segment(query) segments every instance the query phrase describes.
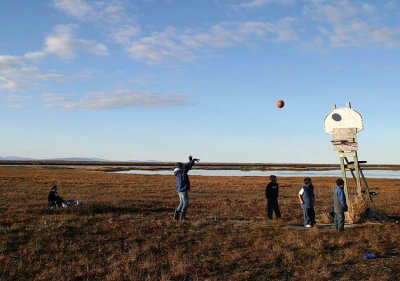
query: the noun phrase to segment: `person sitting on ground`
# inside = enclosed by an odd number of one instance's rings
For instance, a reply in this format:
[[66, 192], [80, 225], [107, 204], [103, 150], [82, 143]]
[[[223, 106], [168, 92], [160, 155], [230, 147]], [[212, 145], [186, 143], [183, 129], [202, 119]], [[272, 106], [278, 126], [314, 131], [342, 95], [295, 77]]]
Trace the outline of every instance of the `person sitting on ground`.
[[55, 207], [60, 207], [67, 208], [68, 206], [79, 205], [80, 205], [80, 202], [77, 200], [65, 200], [58, 194], [57, 190], [57, 186], [56, 184], [52, 184], [50, 187], [50, 191], [48, 195], [48, 208], [51, 209], [51, 210], [57, 208]]
[[308, 177], [304, 179], [304, 184], [300, 191], [299, 190], [298, 196], [304, 215], [304, 226], [308, 228], [312, 227], [316, 223], [315, 220], [315, 215], [314, 206], [315, 200], [314, 189], [311, 178]]
[[279, 193], [279, 186], [277, 182], [277, 178], [274, 174], [270, 176], [270, 181], [266, 187], [265, 194], [267, 201], [267, 218], [271, 221], [273, 217], [273, 213], [274, 211], [277, 218], [281, 218], [281, 213], [279, 207], [278, 201]]
[[63, 206], [62, 204], [66, 201], [58, 194], [57, 190], [57, 186], [56, 184], [52, 184], [50, 187], [50, 191], [48, 195], [48, 205], [49, 209], [53, 209], [57, 207], [61, 207]]
[[174, 213], [173, 220], [186, 220], [186, 215], [188, 207], [189, 201], [190, 182], [189, 178], [188, 173], [195, 163], [201, 161], [189, 155], [189, 162], [186, 164], [179, 162], [176, 163], [176, 167], [174, 170], [174, 174], [176, 178], [176, 191], [178, 194], [180, 202]]
[[334, 223], [335, 229], [339, 231], [343, 231], [344, 229], [344, 213], [348, 211], [348, 208], [346, 200], [346, 196], [344, 190], [344, 183], [343, 179], [340, 178], [336, 180], [336, 187], [333, 194], [334, 210], [335, 214], [334, 215]]

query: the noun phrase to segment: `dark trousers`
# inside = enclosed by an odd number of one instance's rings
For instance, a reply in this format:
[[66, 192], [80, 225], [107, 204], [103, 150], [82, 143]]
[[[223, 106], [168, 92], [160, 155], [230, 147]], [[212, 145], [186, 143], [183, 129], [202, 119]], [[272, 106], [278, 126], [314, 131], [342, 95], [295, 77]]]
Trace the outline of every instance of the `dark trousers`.
[[315, 213], [314, 208], [305, 208], [303, 209], [304, 217], [304, 225], [314, 225], [316, 223], [315, 218]]
[[270, 219], [274, 218], [273, 217], [273, 213], [274, 211], [277, 218], [281, 218], [281, 215], [277, 198], [270, 198], [268, 199], [267, 200], [267, 217]]
[[335, 211], [334, 221], [334, 225], [337, 231], [338, 230], [343, 231], [344, 229], [344, 212], [340, 212], [336, 213]]

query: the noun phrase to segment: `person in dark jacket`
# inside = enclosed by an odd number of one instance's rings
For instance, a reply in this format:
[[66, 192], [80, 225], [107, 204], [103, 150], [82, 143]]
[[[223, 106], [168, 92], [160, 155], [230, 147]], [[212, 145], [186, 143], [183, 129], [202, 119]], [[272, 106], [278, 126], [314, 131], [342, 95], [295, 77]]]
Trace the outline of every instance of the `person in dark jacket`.
[[56, 184], [52, 184], [50, 187], [50, 191], [48, 195], [48, 207], [49, 209], [53, 209], [57, 207], [63, 207], [65, 200], [60, 196], [59, 195], [57, 191], [57, 186]]
[[299, 190], [298, 196], [304, 215], [304, 226], [308, 228], [314, 226], [315, 222], [315, 215], [314, 206], [315, 200], [314, 189], [311, 178], [308, 177], [304, 179], [304, 184], [300, 191]]
[[265, 191], [265, 195], [267, 200], [267, 218], [271, 220], [273, 217], [273, 213], [274, 211], [277, 218], [281, 218], [281, 215], [278, 202], [279, 192], [279, 186], [277, 182], [277, 178], [274, 174], [270, 176], [270, 181], [266, 187]]
[[178, 194], [180, 202], [174, 213], [173, 220], [185, 220], [189, 202], [190, 181], [188, 173], [195, 163], [201, 161], [189, 155], [189, 162], [186, 164], [179, 162], [176, 163], [176, 167], [174, 170], [174, 174], [176, 178], [176, 191]]
[[336, 182], [336, 187], [333, 194], [334, 210], [334, 223], [335, 229], [339, 231], [343, 231], [344, 229], [344, 213], [348, 211], [348, 209], [346, 197], [344, 190], [344, 183], [343, 179], [339, 178]]
[[56, 208], [57, 207], [61, 207], [66, 208], [70, 206], [75, 206], [82, 205], [82, 203], [80, 201], [72, 199], [68, 200], [64, 200], [59, 194], [57, 190], [57, 186], [56, 184], [52, 184], [50, 187], [50, 191], [48, 195], [48, 209], [52, 210]]

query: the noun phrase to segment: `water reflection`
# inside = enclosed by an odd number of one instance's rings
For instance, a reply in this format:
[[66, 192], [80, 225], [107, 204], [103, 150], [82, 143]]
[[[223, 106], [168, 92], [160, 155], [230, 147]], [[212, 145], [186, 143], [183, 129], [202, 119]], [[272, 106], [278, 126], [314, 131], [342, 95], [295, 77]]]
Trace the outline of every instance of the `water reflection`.
[[[189, 174], [196, 176], [249, 176], [266, 177], [272, 174], [282, 177], [341, 177], [341, 170], [319, 171], [283, 171], [279, 170], [269, 171], [258, 171], [228, 170], [206, 170], [196, 169], [190, 171]], [[379, 178], [396, 179], [400, 179], [400, 171], [394, 170], [363, 170], [365, 177], [370, 178]], [[114, 173], [129, 174], [156, 175], [173, 175], [173, 172], [168, 170], [154, 170], [150, 171], [144, 170], [130, 170], [128, 171], [120, 171]], [[347, 177], [352, 177], [348, 171]]]

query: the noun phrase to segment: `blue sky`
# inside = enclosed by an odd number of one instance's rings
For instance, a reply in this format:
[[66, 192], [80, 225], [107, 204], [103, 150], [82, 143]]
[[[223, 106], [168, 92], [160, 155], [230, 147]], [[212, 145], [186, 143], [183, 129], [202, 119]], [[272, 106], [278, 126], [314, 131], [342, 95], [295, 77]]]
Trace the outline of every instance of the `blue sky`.
[[[365, 130], [359, 133], [359, 157], [373, 163], [399, 163], [400, 153], [399, 113], [400, 33], [400, 3], [395, 1], [249, 0], [114, 0], [108, 1], [68, 0], [28, 1], [2, 1], [0, 12], [0, 128], [0, 156], [16, 155], [37, 158], [70, 157], [96, 157], [114, 160], [145, 160], [182, 161], [191, 153], [203, 161], [337, 163], [337, 155], [331, 147], [331, 137], [324, 132], [323, 121], [334, 105], [344, 107], [348, 101], [363, 115]], [[277, 99], [285, 99], [286, 105], [282, 110], [275, 107]]]

